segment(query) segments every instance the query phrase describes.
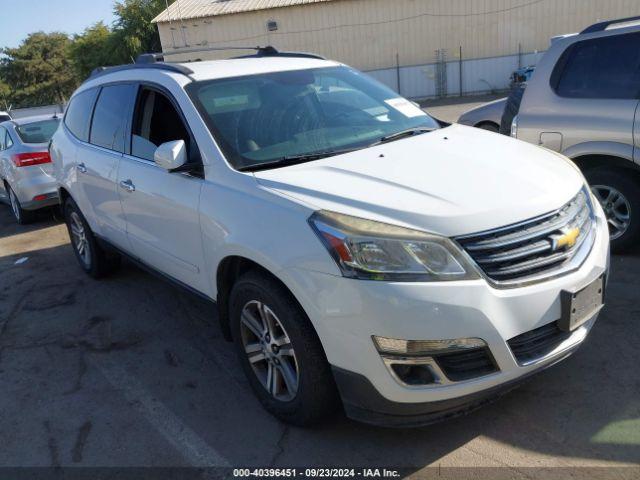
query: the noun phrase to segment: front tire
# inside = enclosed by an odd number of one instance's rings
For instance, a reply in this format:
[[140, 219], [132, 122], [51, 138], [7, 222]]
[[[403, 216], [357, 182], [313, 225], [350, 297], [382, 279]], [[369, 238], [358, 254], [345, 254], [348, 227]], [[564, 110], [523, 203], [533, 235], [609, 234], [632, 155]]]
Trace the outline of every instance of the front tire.
[[66, 202], [64, 210], [66, 223], [74, 253], [82, 269], [90, 276], [97, 279], [105, 276], [113, 272], [119, 267], [121, 260], [120, 256], [114, 253], [105, 251], [98, 243], [89, 225], [76, 204], [70, 197]]
[[335, 411], [338, 404], [337, 391], [331, 370], [317, 335], [307, 316], [288, 291], [274, 279], [260, 272], [249, 272], [241, 277], [233, 287], [230, 298], [230, 315], [232, 334], [240, 361], [254, 392], [266, 410], [282, 421], [299, 426], [309, 426], [317, 423]]
[[640, 183], [634, 175], [622, 170], [610, 170], [603, 167], [585, 171], [585, 175], [590, 185], [593, 193], [600, 203], [607, 217], [610, 234], [611, 250], [617, 253], [623, 252], [637, 246], [640, 239]]

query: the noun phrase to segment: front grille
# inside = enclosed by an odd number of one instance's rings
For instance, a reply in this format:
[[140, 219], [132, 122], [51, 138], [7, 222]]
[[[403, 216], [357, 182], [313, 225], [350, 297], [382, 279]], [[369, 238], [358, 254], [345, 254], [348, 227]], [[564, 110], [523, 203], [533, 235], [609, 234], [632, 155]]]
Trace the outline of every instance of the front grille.
[[557, 269], [572, 259], [587, 238], [593, 241], [591, 233], [594, 221], [593, 214], [586, 190], [582, 190], [572, 200], [559, 210], [528, 221], [485, 232], [456, 238], [459, 243], [490, 279], [500, 282], [519, 280], [548, 272]]
[[507, 342], [518, 363], [523, 364], [543, 357], [554, 349], [571, 335], [571, 333], [561, 330], [558, 326], [556, 321], [522, 334], [511, 339]]
[[439, 354], [434, 357], [438, 365], [448, 379], [455, 382], [480, 377], [497, 371], [497, 366], [488, 348], [484, 347], [480, 348], [469, 349], [445, 354]]

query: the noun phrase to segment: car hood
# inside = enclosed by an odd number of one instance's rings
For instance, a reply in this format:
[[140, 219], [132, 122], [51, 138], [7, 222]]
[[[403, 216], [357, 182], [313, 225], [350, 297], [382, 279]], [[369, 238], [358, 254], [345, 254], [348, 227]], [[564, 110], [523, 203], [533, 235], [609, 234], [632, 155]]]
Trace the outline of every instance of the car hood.
[[552, 152], [511, 138], [460, 125], [454, 125], [433, 132], [354, 152], [294, 166], [257, 172], [253, 174], [262, 186], [318, 210], [328, 210], [450, 236], [472, 233], [516, 223], [560, 208], [583, 187], [583, 177], [575, 167]]

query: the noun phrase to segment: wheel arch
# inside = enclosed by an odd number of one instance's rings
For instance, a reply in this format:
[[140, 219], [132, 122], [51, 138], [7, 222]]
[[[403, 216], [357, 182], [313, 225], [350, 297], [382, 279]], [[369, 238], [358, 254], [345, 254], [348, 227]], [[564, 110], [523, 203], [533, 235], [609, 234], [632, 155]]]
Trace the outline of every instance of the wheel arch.
[[219, 262], [216, 272], [216, 301], [218, 306], [219, 322], [225, 339], [231, 341], [231, 336], [229, 312], [229, 297], [234, 284], [241, 276], [250, 271], [258, 271], [268, 276], [280, 285], [291, 297], [294, 302], [304, 311], [302, 306], [284, 280], [270, 269], [253, 259], [243, 255], [232, 254], [225, 257]]
[[628, 172], [633, 172], [633, 175], [640, 178], [640, 166], [627, 158], [614, 155], [602, 154], [585, 154], [570, 158], [574, 163], [584, 172], [598, 168], [605, 168], [615, 170], [624, 170]]
[[497, 132], [499, 132], [500, 126], [499, 124], [491, 120], [483, 120], [478, 122], [473, 126], [476, 128], [481, 128], [486, 125], [489, 126], [495, 127]]

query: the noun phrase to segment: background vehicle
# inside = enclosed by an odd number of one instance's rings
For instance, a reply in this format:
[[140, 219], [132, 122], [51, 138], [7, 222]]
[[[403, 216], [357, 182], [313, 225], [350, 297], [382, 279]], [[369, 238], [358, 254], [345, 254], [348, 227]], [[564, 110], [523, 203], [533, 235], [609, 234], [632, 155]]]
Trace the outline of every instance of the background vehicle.
[[45, 116], [47, 117], [32, 117], [15, 120], [7, 121], [0, 124], [0, 194], [10, 205], [16, 221], [22, 224], [32, 220], [34, 210], [58, 204], [58, 198], [55, 180], [53, 176], [53, 168], [48, 150], [48, 143], [58, 127], [60, 121], [58, 117]]
[[607, 214], [613, 249], [619, 251], [636, 246], [640, 238], [640, 115], [640, 17], [597, 23], [577, 35], [562, 36], [554, 42], [537, 66], [536, 73], [528, 83], [512, 126], [513, 135], [520, 139], [563, 154], [572, 159], [583, 172]]
[[[511, 102], [510, 98], [514, 96], [514, 91], [523, 88], [526, 83], [532, 76], [535, 70], [535, 66], [529, 66], [518, 69], [511, 75], [511, 93], [509, 97], [495, 100], [469, 110], [460, 116], [457, 123], [483, 129], [494, 132], [505, 133], [501, 127], [505, 110]], [[508, 122], [509, 128], [506, 133], [508, 135], [510, 131], [511, 120], [513, 116], [512, 114]]]
[[0, 122], [5, 122], [3, 121], [11, 120], [12, 116], [8, 113], [3, 111], [0, 111]]
[[318, 421], [342, 400], [349, 417], [377, 424], [418, 425], [468, 410], [532, 374], [563, 360], [580, 346], [594, 324], [602, 304], [608, 260], [608, 236], [601, 208], [593, 202], [581, 174], [564, 158], [522, 142], [459, 125], [443, 125], [388, 88], [349, 67], [308, 54], [278, 52], [267, 46], [251, 56], [227, 60], [178, 64], [151, 61], [103, 70], [90, 77], [71, 98], [63, 124], [52, 139], [51, 151], [72, 245], [80, 266], [95, 278], [111, 272], [123, 254], [217, 304], [223, 332], [235, 342], [240, 362], [257, 397], [268, 410], [282, 420], [304, 426]]
[[507, 99], [503, 98], [479, 106], [464, 113], [458, 119], [457, 123], [483, 129], [497, 133], [500, 131], [500, 125]]

